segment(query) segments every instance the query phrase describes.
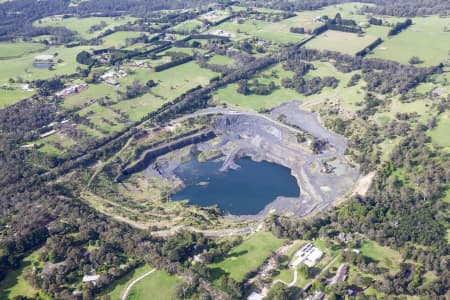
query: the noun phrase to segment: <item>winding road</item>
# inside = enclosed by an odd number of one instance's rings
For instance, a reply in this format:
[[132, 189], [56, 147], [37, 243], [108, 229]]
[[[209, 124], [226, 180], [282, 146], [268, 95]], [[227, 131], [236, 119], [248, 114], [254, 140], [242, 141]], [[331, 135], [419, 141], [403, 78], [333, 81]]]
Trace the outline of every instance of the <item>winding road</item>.
[[156, 268], [153, 268], [153, 269], [137, 278], [138, 279], [133, 280], [127, 287], [123, 293], [121, 297], [121, 300], [126, 300], [130, 291], [135, 284], [147, 276], [151, 274], [156, 271]]
[[294, 286], [297, 281], [298, 277], [297, 269], [294, 270], [294, 275], [292, 281], [290, 283], [286, 283], [286, 282], [280, 279], [275, 280], [272, 284], [273, 285], [279, 282], [283, 283], [284, 284], [289, 287], [290, 287]]

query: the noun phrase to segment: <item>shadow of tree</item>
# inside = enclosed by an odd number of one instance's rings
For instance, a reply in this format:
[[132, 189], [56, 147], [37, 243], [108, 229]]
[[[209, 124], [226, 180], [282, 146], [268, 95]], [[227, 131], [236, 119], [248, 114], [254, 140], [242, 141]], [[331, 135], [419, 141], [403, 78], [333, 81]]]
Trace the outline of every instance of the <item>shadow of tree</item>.
[[[31, 266], [31, 262], [27, 261], [22, 261], [20, 264], [19, 268], [8, 272], [5, 277], [1, 282], [0, 280], [0, 299], [8, 299], [12, 298], [10, 294], [13, 287], [19, 283], [19, 278], [22, 274], [23, 276], [24, 271], [27, 267]], [[23, 291], [18, 291], [21, 292]]]

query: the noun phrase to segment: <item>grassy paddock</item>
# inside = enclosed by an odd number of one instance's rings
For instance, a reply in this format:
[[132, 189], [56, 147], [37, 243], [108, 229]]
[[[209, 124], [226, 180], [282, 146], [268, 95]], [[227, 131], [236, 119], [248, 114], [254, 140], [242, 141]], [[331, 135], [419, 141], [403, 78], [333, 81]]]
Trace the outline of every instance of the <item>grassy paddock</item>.
[[448, 112], [440, 115], [437, 126], [431, 130], [430, 130], [429, 134], [431, 137], [433, 142], [443, 147], [448, 151], [450, 152], [450, 141], [449, 137], [450, 119]]
[[121, 295], [128, 285], [129, 283], [152, 269], [152, 267], [148, 265], [144, 265], [133, 270], [122, 277], [114, 281], [104, 294], [106, 294], [110, 296], [112, 300], [119, 300]]
[[258, 232], [238, 246], [231, 250], [229, 254], [220, 262], [209, 265], [212, 270], [213, 274], [219, 275], [223, 272], [229, 273], [232, 278], [239, 282], [243, 280], [246, 274], [263, 264], [271, 252], [282, 246], [283, 240], [274, 237], [271, 233], [265, 232]]
[[228, 21], [222, 24], [217, 27], [213, 27], [212, 31], [219, 29], [232, 33], [234, 36], [232, 37], [247, 36], [252, 36], [257, 37], [264, 40], [271, 41], [277, 43], [297, 43], [303, 40], [307, 35], [292, 33], [290, 31], [290, 25], [279, 22], [268, 22], [256, 20], [250, 19], [252, 20], [247, 20], [242, 24], [237, 24], [232, 21]]
[[8, 272], [6, 276], [0, 283], [0, 299], [12, 299], [18, 296], [23, 296], [31, 298], [35, 297], [39, 291], [32, 286], [26, 281], [24, 277], [25, 273], [31, 271], [33, 262], [37, 260], [38, 251], [35, 251], [23, 259], [18, 269]]
[[117, 48], [121, 48], [127, 46], [126, 41], [127, 38], [136, 38], [142, 35], [144, 33], [139, 32], [129, 31], [118, 31], [114, 33], [103, 38], [102, 39], [103, 43], [102, 46], [106, 48], [110, 48], [114, 47]]
[[[57, 75], [64, 75], [76, 73], [76, 69], [79, 65], [76, 61], [76, 57], [78, 53], [84, 50], [90, 50], [92, 47], [85, 46], [70, 48], [60, 46], [58, 47], [53, 47], [37, 53], [28, 54], [18, 58], [14, 58], [2, 61], [2, 65], [0, 69], [0, 85], [8, 83], [10, 78], [16, 79], [19, 77], [25, 80], [47, 79]], [[44, 54], [50, 54], [52, 55], [57, 54], [54, 59], [55, 63], [54, 70], [42, 69], [33, 67], [33, 64], [35, 57]]]
[[450, 18], [441, 18], [437, 16], [429, 16], [431, 17], [414, 18], [412, 26], [397, 35], [387, 39], [373, 51], [374, 52], [368, 56], [371, 57], [397, 61], [401, 63], [408, 64], [409, 59], [413, 56], [417, 56], [424, 62], [420, 65], [426, 66], [435, 65], [449, 60], [448, 52], [450, 48], [450, 31], [444, 32], [445, 27], [450, 27]]
[[[52, 16], [34, 22], [32, 26], [40, 27], [44, 27], [48, 26], [53, 27], [65, 27], [70, 30], [75, 32], [81, 37], [86, 39], [90, 39], [95, 37], [109, 29], [112, 29], [116, 26], [123, 25], [136, 20], [136, 18], [126, 16], [124, 17], [100, 17], [78, 18], [73, 17], [71, 18], [62, 18], [62, 16]], [[102, 21], [106, 23], [106, 27], [99, 31], [89, 32], [91, 26], [100, 24]]]
[[29, 91], [24, 91], [19, 87], [14, 87], [14, 90], [6, 90], [0, 89], [0, 109], [13, 104], [32, 95], [34, 93]]
[[171, 276], [165, 272], [159, 270], [146, 277], [140, 281], [131, 289], [127, 300], [143, 300], [147, 299], [160, 300], [168, 300], [177, 299], [175, 296], [175, 287], [183, 281], [175, 276]]
[[45, 45], [44, 44], [36, 43], [30, 43], [24, 42], [12, 43], [0, 42], [0, 59], [5, 59], [13, 57], [19, 57], [23, 55], [35, 52], [44, 50], [45, 49]]
[[399, 264], [402, 260], [401, 254], [399, 252], [387, 247], [382, 246], [375, 242], [376, 241], [366, 240], [360, 249], [361, 253], [365, 256], [377, 262], [382, 267], [387, 268], [391, 272], [397, 272], [399, 269]]
[[328, 30], [306, 44], [306, 47], [321, 50], [327, 50], [340, 52], [353, 55], [375, 41], [379, 37], [366, 34], [360, 37], [358, 34], [331, 30]]

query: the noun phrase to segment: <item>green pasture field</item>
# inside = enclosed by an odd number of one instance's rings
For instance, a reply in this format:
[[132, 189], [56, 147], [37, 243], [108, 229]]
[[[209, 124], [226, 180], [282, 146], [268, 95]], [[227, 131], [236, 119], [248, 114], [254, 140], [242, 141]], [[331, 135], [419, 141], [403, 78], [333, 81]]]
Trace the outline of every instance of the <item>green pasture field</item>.
[[139, 32], [129, 31], [118, 31], [114, 33], [103, 38], [102, 37], [103, 44], [101, 45], [105, 48], [121, 48], [127, 46], [126, 39], [129, 38], [136, 38], [142, 35], [144, 33]]
[[450, 135], [449, 137], [450, 129], [450, 117], [448, 112], [443, 112], [438, 118], [438, 122], [436, 127], [430, 130], [429, 135], [431, 136], [433, 143], [435, 143], [443, 147], [448, 151], [450, 152]]
[[400, 253], [388, 247], [385, 247], [380, 245], [374, 241], [370, 240], [366, 240], [360, 249], [361, 253], [365, 256], [374, 260], [381, 266], [388, 269], [392, 273], [393, 273], [399, 270], [399, 265], [402, 261], [402, 257]]
[[[65, 27], [70, 30], [73, 31], [82, 38], [87, 39], [91, 39], [99, 35], [109, 29], [112, 29], [116, 26], [127, 24], [129, 22], [134, 22], [136, 18], [127, 16], [125, 17], [99, 17], [77, 18], [73, 17], [67, 18], [62, 18], [62, 16], [53, 16], [38, 20], [33, 23], [33, 26], [38, 27], [44, 27], [48, 26], [53, 27]], [[91, 26], [100, 24], [103, 20], [107, 25], [106, 27], [101, 30], [90, 33], [89, 30]]]
[[[148, 272], [152, 269], [152, 267], [146, 264], [146, 265], [141, 266], [131, 271], [122, 277], [114, 281], [108, 288], [105, 292], [104, 294], [110, 296], [112, 300], [120, 300], [122, 294], [128, 285], [128, 284], [142, 275]], [[154, 274], [150, 275], [151, 276]]]
[[339, 105], [345, 110], [353, 112], [361, 108], [356, 105], [356, 104], [363, 101], [365, 92], [362, 90], [365, 84], [362, 79], [357, 85], [350, 87], [346, 86], [353, 74], [359, 73], [359, 71], [348, 73], [343, 73], [336, 69], [331, 63], [327, 62], [313, 61], [315, 69], [308, 72], [304, 77], [306, 80], [310, 80], [314, 77], [318, 76], [322, 78], [326, 76], [334, 76], [339, 82], [336, 89], [328, 88], [324, 88], [320, 94], [312, 95], [304, 98], [311, 102], [318, 102], [319, 105], [327, 99], [339, 101]]
[[30, 272], [32, 270], [32, 266], [35, 261], [37, 261], [38, 251], [35, 251], [23, 259], [18, 269], [6, 273], [6, 277], [0, 282], [0, 299], [12, 299], [18, 296], [23, 296], [31, 298], [34, 298], [39, 291], [26, 281], [24, 276], [26, 272]]
[[305, 79], [309, 80], [317, 76], [321, 77], [332, 76], [338, 79], [339, 83], [336, 89], [325, 88], [320, 94], [308, 96], [307, 99], [329, 98], [337, 99], [341, 107], [348, 111], [352, 111], [353, 112], [361, 108], [356, 105], [356, 104], [364, 101], [364, 96], [365, 92], [363, 89], [366, 85], [362, 79], [360, 81], [357, 85], [349, 87], [347, 85], [351, 77], [355, 74], [361, 72], [357, 71], [348, 73], [343, 73], [336, 69], [331, 63], [327, 62], [313, 61], [315, 69], [310, 71], [305, 75]]
[[59, 150], [60, 148], [66, 150], [64, 149], [69, 149], [74, 146], [75, 146], [76, 142], [72, 139], [69, 137], [58, 132], [52, 135], [42, 139], [40, 139], [34, 142], [34, 143], [39, 144], [44, 144], [44, 146], [40, 148], [39, 149], [40, 152], [57, 155], [64, 151]]
[[214, 55], [213, 57], [209, 59], [209, 63], [213, 64], [222, 65], [232, 66], [234, 63], [233, 59], [230, 58], [226, 56], [222, 55]]
[[147, 93], [147, 94], [141, 96], [133, 99], [120, 101], [118, 104], [113, 105], [114, 108], [126, 113], [128, 119], [135, 122], [140, 120], [143, 117], [149, 113], [156, 110], [163, 105], [166, 101], [160, 98], [158, 98], [151, 94]]
[[[173, 100], [188, 90], [199, 85], [204, 85], [208, 84], [210, 79], [217, 75], [216, 73], [199, 67], [195, 62], [190, 62], [185, 64], [171, 68], [161, 72], [155, 72], [148, 69], [138, 68], [134, 68], [134, 73], [124, 78], [116, 79], [121, 84], [120, 87], [113, 87], [103, 83], [89, 85], [88, 89], [77, 95], [67, 97], [63, 103], [63, 107], [68, 108], [73, 108], [88, 102], [106, 96], [118, 103], [112, 105], [112, 107], [125, 113], [127, 118], [132, 121], [138, 121], [147, 114], [157, 109], [166, 102]], [[100, 126], [99, 128], [112, 132], [122, 129], [126, 125], [119, 121], [120, 117], [108, 107], [102, 107], [97, 104], [93, 104], [83, 109], [79, 113], [82, 115], [86, 115], [88, 111], [94, 111], [93, 115], [88, 116], [89, 119]], [[117, 94], [117, 90], [125, 91], [127, 85], [129, 85], [135, 80], [139, 80], [143, 85], [149, 80], [154, 80], [158, 85], [150, 89], [150, 92], [134, 99], [120, 100]], [[102, 118], [113, 121], [117, 126], [111, 126], [105, 123]]]
[[323, 16], [327, 16], [333, 18], [339, 12], [344, 19], [351, 19], [358, 23], [363, 23], [367, 22], [368, 17], [363, 14], [358, 14], [358, 10], [363, 6], [369, 4], [354, 2], [349, 3], [345, 3], [337, 5], [328, 6], [318, 10], [297, 12], [297, 16], [284, 20], [280, 22], [291, 27], [303, 27], [307, 31], [313, 30], [318, 27], [324, 24], [315, 19]]
[[15, 57], [19, 57], [26, 54], [37, 52], [44, 50], [46, 46], [43, 44], [38, 43], [22, 42], [13, 43], [5, 42], [0, 42], [0, 60], [7, 59]]
[[[281, 64], [260, 73], [249, 80], [250, 84], [255, 78], [261, 83], [268, 84], [271, 80], [279, 87], [268, 95], [245, 95], [237, 93], [238, 84], [231, 84], [215, 92], [213, 99], [218, 103], [226, 103], [240, 107], [251, 109], [258, 111], [264, 109], [270, 109], [282, 103], [290, 101], [299, 100], [305, 102], [322, 102], [328, 99], [335, 98], [339, 99], [344, 108], [353, 111], [357, 110], [355, 103], [363, 100], [364, 93], [360, 91], [362, 84], [353, 87], [347, 88], [346, 85], [353, 73], [344, 74], [340, 72], [329, 63], [317, 61], [313, 62], [315, 69], [310, 71], [304, 76], [305, 80], [309, 80], [314, 77], [335, 76], [339, 81], [337, 89], [328, 88], [324, 88], [321, 93], [309, 96], [302, 95], [293, 89], [286, 89], [281, 86], [281, 80], [286, 77], [292, 78], [294, 74], [290, 71], [283, 70]], [[272, 72], [275, 72], [273, 76]]]
[[213, 32], [219, 29], [232, 33], [232, 37], [237, 37], [238, 40], [239, 37], [252, 36], [268, 41], [285, 44], [290, 43], [298, 43], [307, 37], [307, 35], [294, 33], [290, 33], [290, 25], [279, 22], [268, 22], [257, 20], [251, 19], [246, 21], [242, 24], [238, 24], [231, 20], [212, 28], [209, 32]]
[[175, 289], [178, 284], [182, 283], [181, 279], [175, 276], [171, 276], [165, 272], [158, 270], [139, 281], [131, 290], [126, 300], [144, 300], [148, 299], [161, 300], [173, 300], [177, 299], [175, 295]]
[[413, 18], [413, 25], [397, 35], [385, 39], [385, 41], [374, 50], [368, 57], [372, 57], [397, 61], [404, 64], [408, 64], [409, 59], [413, 56], [417, 56], [423, 61], [422, 66], [426, 66], [437, 65], [442, 62], [449, 61], [449, 57], [448, 53], [450, 49], [450, 31], [444, 32], [445, 27], [450, 28], [450, 18], [441, 18], [437, 16]]
[[110, 85], [103, 83], [97, 84], [89, 84], [87, 89], [78, 94], [65, 97], [61, 105], [65, 109], [72, 109], [79, 106], [84, 104], [92, 100], [95, 100], [104, 97], [109, 97], [114, 99], [117, 95], [116, 91], [119, 90], [118, 89]]
[[[61, 46], [57, 47], [52, 47], [44, 51], [32, 54], [28, 54], [18, 58], [14, 58], [2, 61], [2, 66], [0, 69], [0, 85], [7, 83], [10, 78], [16, 79], [20, 77], [24, 80], [48, 79], [56, 75], [63, 75], [76, 73], [77, 66], [86, 67], [78, 64], [76, 61], [76, 55], [83, 50], [89, 50], [93, 47], [85, 46], [70, 48]], [[54, 55], [55, 53], [59, 54], [54, 58], [55, 65], [54, 66], [54, 70], [42, 69], [33, 67], [33, 63], [36, 56], [40, 55], [49, 54]], [[59, 58], [63, 61], [58, 62]]]
[[86, 117], [95, 124], [95, 129], [109, 133], [117, 132], [125, 128], [125, 124], [121, 121], [121, 117], [115, 112], [109, 108], [102, 106], [97, 103], [95, 103], [79, 111], [78, 110], [78, 115]]
[[395, 97], [391, 99], [390, 107], [387, 108], [387, 111], [376, 113], [373, 118], [381, 125], [385, 124], [391, 120], [394, 120], [397, 113], [417, 113], [419, 117], [418, 116], [418, 121], [425, 124], [433, 115], [436, 112], [432, 108], [433, 101], [425, 98], [416, 100], [410, 103], [403, 103]]
[[188, 20], [176, 25], [172, 29], [176, 32], [182, 33], [185, 32], [191, 32], [192, 30], [199, 29], [202, 27], [203, 23], [200, 21], [196, 19], [192, 19], [194, 20]]
[[277, 238], [268, 232], [257, 232], [238, 246], [231, 250], [229, 254], [220, 262], [216, 263], [210, 265], [213, 275], [216, 274], [221, 273], [221, 270], [230, 274], [232, 278], [239, 282], [243, 280], [245, 275], [246, 274], [263, 264], [271, 252], [282, 246], [283, 240]]
[[14, 90], [5, 90], [0, 88], [0, 109], [13, 104], [32, 95], [34, 93], [30, 91], [24, 91], [19, 87], [15, 85], [14, 86]]
[[209, 12], [202, 15], [199, 18], [200, 21], [207, 20], [213, 23], [218, 22], [229, 16], [230, 16], [230, 12], [226, 10], [216, 10]]
[[138, 78], [145, 82], [152, 79], [159, 84], [156, 87], [152, 88], [152, 92], [163, 97], [163, 99], [172, 100], [179, 96], [188, 90], [197, 86], [198, 85], [205, 85], [209, 83], [209, 80], [218, 75], [218, 74], [209, 70], [200, 68], [200, 67], [196, 62], [192, 61], [160, 72], [150, 72], [149, 76], [146, 72], [138, 74]]
[[363, 36], [353, 33], [330, 30], [328, 30], [307, 43], [305, 47], [321, 50], [326, 50], [335, 51], [347, 54], [353, 55], [375, 41], [379, 37], [365, 34]]
[[237, 93], [238, 84], [230, 84], [223, 88], [215, 92], [214, 97], [214, 101], [221, 103], [228, 103], [233, 105], [239, 107], [250, 109], [257, 111], [264, 109], [269, 109], [288, 101], [300, 100], [304, 97], [292, 89], [279, 88], [274, 91], [269, 95], [245, 95]]
[[259, 83], [268, 84], [272, 81], [279, 87], [268, 95], [245, 95], [237, 93], [238, 83], [230, 84], [214, 93], [214, 101], [223, 103], [224, 102], [241, 107], [255, 110], [268, 109], [276, 106], [284, 102], [295, 100], [300, 100], [303, 96], [292, 89], [286, 89], [281, 86], [281, 80], [286, 77], [292, 78], [294, 74], [293, 72], [283, 70], [281, 63], [265, 71], [261, 72], [249, 79], [250, 84], [255, 78]]

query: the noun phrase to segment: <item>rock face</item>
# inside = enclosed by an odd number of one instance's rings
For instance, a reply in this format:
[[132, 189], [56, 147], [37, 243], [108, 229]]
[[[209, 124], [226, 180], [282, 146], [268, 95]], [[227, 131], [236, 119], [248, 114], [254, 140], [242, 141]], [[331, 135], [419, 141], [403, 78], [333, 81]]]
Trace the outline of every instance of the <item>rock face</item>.
[[[274, 109], [269, 116], [254, 113], [223, 109], [215, 111], [216, 117], [212, 125], [216, 138], [196, 145], [198, 151], [207, 153], [218, 152], [223, 153], [223, 161], [222, 170], [238, 167], [235, 162], [238, 158], [249, 157], [255, 161], [266, 160], [289, 168], [296, 179], [301, 191], [298, 198], [279, 197], [267, 206], [257, 216], [238, 216], [242, 218], [256, 218], [267, 214], [272, 211], [283, 214], [302, 216], [317, 210], [324, 209], [341, 196], [350, 191], [359, 175], [359, 169], [350, 163], [344, 155], [347, 145], [347, 140], [343, 137], [332, 132], [323, 127], [315, 114], [299, 109], [299, 103], [291, 102], [280, 106]], [[326, 146], [315, 155], [311, 150], [309, 144], [314, 138], [326, 141]], [[310, 137], [308, 142], [298, 143], [298, 135], [306, 135]]]

